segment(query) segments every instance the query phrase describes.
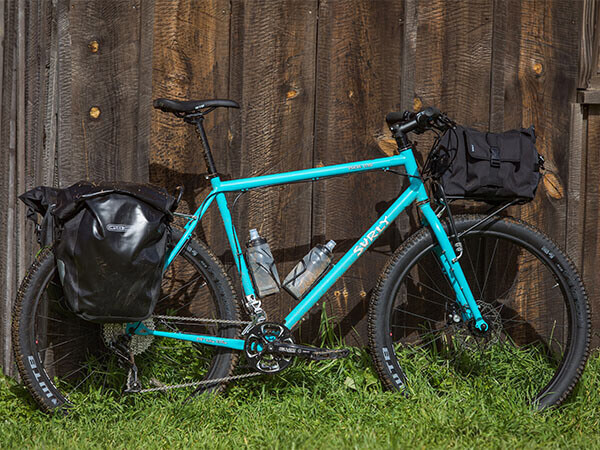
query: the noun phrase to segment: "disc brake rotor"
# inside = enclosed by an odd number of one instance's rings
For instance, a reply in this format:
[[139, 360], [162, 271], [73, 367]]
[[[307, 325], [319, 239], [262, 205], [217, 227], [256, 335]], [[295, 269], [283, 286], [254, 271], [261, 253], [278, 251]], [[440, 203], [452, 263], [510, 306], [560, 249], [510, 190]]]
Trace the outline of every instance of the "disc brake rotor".
[[489, 348], [501, 340], [502, 326], [501, 316], [499, 310], [489, 303], [481, 301], [476, 301], [483, 318], [489, 326], [489, 330], [483, 333], [476, 331], [468, 323], [460, 322], [452, 326], [452, 333], [455, 343], [459, 349], [472, 352], [481, 351]]
[[[118, 341], [118, 338], [126, 334], [127, 323], [107, 323], [103, 325], [103, 336], [105, 344], [110, 347], [110, 346]], [[140, 335], [134, 334], [128, 344], [129, 348], [134, 355], [140, 354], [149, 348], [154, 339], [154, 335]], [[151, 318], [142, 321], [142, 324], [148, 329], [155, 330], [154, 320]]]

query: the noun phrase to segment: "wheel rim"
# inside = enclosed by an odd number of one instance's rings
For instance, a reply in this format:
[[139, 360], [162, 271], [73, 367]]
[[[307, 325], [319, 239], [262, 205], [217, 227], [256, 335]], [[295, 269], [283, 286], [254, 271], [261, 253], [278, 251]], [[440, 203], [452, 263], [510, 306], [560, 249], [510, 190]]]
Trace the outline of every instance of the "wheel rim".
[[548, 256], [518, 238], [489, 230], [485, 232], [474, 231], [463, 237], [464, 252], [460, 262], [484, 317], [492, 326], [492, 332], [480, 337], [463, 322], [455, 323], [451, 318], [456, 316], [454, 293], [443, 274], [432, 245], [422, 251], [404, 271], [392, 291], [393, 300], [388, 311], [388, 341], [406, 375], [409, 386], [424, 383], [429, 386], [443, 384], [439, 374], [472, 375], [497, 379], [510, 375], [510, 382], [515, 391], [523, 393], [526, 401], [536, 402], [548, 395], [568, 356], [573, 325], [567, 303], [571, 294], [565, 288], [565, 281]]
[[[96, 391], [106, 395], [115, 394], [120, 395], [125, 385], [128, 370], [122, 367], [114, 353], [108, 349], [106, 339], [106, 327], [112, 325], [101, 325], [85, 321], [72, 314], [66, 306], [54, 265], [36, 301], [30, 326], [31, 346], [38, 361], [65, 400], [78, 404], [81, 397]], [[228, 336], [234, 332], [232, 326], [195, 322], [182, 319], [197, 318], [217, 319], [226, 317], [227, 313], [214, 294], [215, 289], [199, 263], [185, 252], [175, 259], [163, 277], [161, 292], [154, 314], [179, 317], [175, 319], [148, 319], [156, 329], [167, 331]], [[156, 338], [134, 359], [140, 371], [140, 380], [144, 388], [193, 382], [211, 378], [218, 366], [218, 361], [228, 357], [225, 351], [207, 346], [199, 346], [193, 343], [162, 338]], [[209, 385], [206, 389], [216, 389], [217, 385]]]

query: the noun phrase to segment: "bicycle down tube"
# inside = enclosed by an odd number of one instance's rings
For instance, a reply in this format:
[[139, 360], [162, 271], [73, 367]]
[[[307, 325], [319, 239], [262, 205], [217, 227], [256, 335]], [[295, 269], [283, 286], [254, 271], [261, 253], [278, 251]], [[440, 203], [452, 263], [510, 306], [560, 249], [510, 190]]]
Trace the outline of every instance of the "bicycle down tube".
[[[388, 170], [392, 167], [404, 166], [407, 174], [410, 178], [410, 185], [363, 235], [300, 301], [284, 319], [284, 325], [291, 330], [323, 295], [371, 245], [408, 205], [416, 201], [425, 221], [431, 228], [440, 246], [439, 256], [442, 267], [454, 290], [465, 320], [474, 319], [477, 326], [487, 326], [481, 314], [458, 261], [452, 245], [440, 221], [431, 207], [423, 182], [420, 177], [417, 164], [411, 149], [407, 149], [395, 156], [282, 173], [228, 181], [221, 181], [218, 176], [211, 179], [212, 190], [186, 225], [184, 234], [169, 255], [165, 266], [165, 270], [185, 244], [215, 198], [223, 221], [236, 266], [241, 277], [244, 293], [247, 297], [255, 293], [227, 203], [225, 193], [230, 192], [242, 192], [252, 189], [304, 181], [314, 181], [324, 178], [377, 170]], [[244, 340], [182, 333], [162, 332], [151, 330], [138, 323], [130, 325], [137, 335], [154, 335], [240, 350], [244, 348]]]

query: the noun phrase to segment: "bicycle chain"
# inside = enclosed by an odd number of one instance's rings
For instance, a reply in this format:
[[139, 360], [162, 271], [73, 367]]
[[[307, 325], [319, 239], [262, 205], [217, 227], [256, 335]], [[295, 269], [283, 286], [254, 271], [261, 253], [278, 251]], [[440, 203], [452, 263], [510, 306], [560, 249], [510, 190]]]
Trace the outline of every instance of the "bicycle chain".
[[239, 375], [234, 375], [227, 377], [218, 378], [207, 380], [195, 382], [163, 386], [152, 388], [141, 389], [138, 393], [143, 393], [159, 391], [164, 391], [172, 389], [191, 387], [203, 385], [216, 384], [223, 382], [252, 377], [265, 374], [262, 372], [252, 372], [248, 373]]
[[159, 319], [171, 320], [188, 321], [193, 322], [216, 323], [221, 323], [239, 325], [246, 325], [251, 323], [250, 321], [246, 321], [219, 319], [198, 318], [194, 317], [177, 316], [159, 315], [153, 315], [152, 318]]

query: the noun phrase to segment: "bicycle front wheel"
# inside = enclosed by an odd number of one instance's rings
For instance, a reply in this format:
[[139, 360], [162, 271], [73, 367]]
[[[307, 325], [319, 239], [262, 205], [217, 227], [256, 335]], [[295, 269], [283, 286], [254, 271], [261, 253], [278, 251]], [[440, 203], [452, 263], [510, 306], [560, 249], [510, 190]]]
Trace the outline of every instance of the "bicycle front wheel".
[[[484, 318], [490, 327], [489, 331], [482, 334], [463, 321], [455, 299], [455, 294], [442, 270], [436, 254], [439, 248], [431, 231], [425, 228], [418, 231], [397, 250], [384, 269], [375, 290], [369, 313], [369, 340], [375, 366], [385, 386], [397, 390], [441, 387], [448, 376], [479, 377], [495, 385], [500, 384], [540, 409], [563, 402], [579, 380], [588, 356], [590, 336], [590, 319], [587, 298], [581, 279], [572, 263], [550, 239], [534, 228], [516, 219], [495, 217], [488, 223], [466, 233], [462, 238], [464, 250], [460, 263]], [[457, 230], [460, 234], [475, 225], [485, 216], [463, 215], [455, 217]]]
[[[52, 250], [47, 248], [38, 257], [28, 272], [19, 290], [13, 313], [13, 348], [18, 369], [24, 383], [43, 411], [50, 412], [95, 398], [120, 395], [131, 377], [126, 364], [113, 350], [115, 344], [119, 344], [121, 354], [133, 354], [139, 371], [141, 387], [161, 389], [175, 385], [192, 385], [200, 381], [225, 378], [231, 375], [238, 357], [238, 352], [227, 349], [200, 345], [185, 341], [148, 336], [125, 337], [125, 324], [97, 324], [85, 321], [74, 315], [66, 306]], [[232, 285], [220, 262], [204, 245], [190, 240], [164, 274], [159, 299], [153, 315], [143, 323], [156, 330], [210, 335], [233, 338], [239, 334], [239, 312]], [[213, 384], [202, 385], [205, 391], [214, 392], [224, 388], [224, 381], [217, 381]], [[175, 241], [182, 236], [178, 230], [173, 235]]]

